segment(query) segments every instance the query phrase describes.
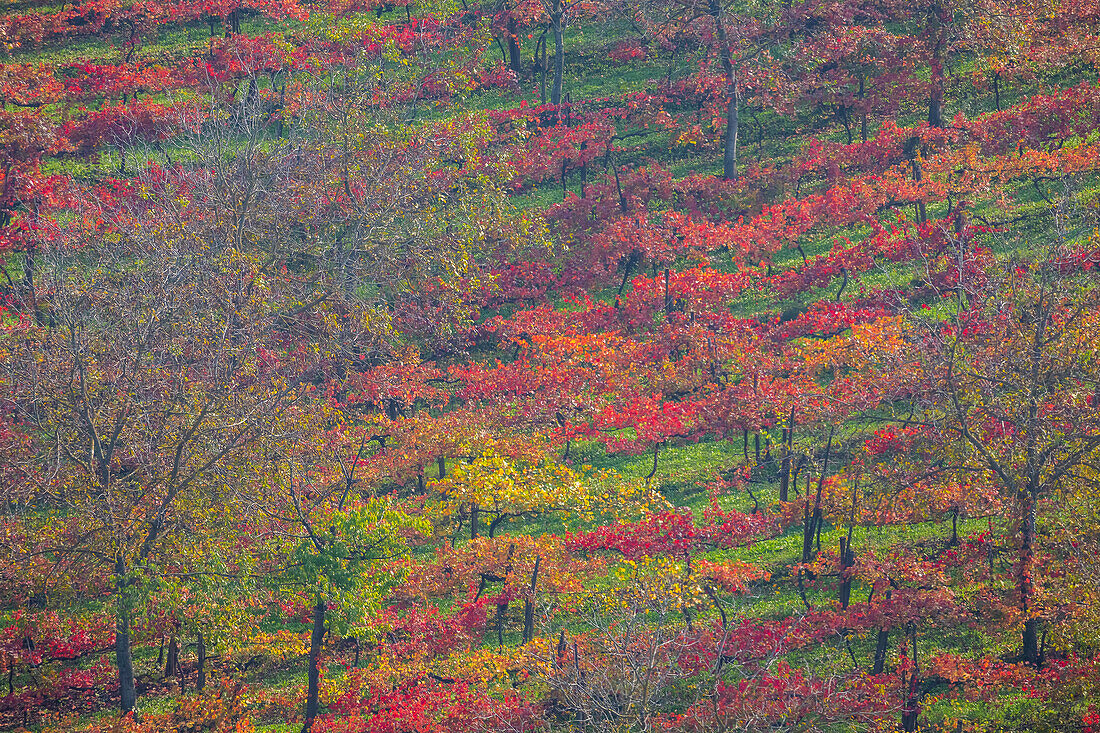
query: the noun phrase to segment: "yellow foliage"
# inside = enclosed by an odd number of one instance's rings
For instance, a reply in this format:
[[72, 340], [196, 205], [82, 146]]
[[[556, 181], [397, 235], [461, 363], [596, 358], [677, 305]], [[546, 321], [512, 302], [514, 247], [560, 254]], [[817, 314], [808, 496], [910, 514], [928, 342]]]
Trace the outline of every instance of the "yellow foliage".
[[473, 503], [482, 510], [498, 515], [504, 514], [517, 516], [530, 513], [566, 512], [588, 519], [598, 515], [622, 516], [638, 514], [660, 502], [660, 497], [639, 482], [629, 482], [613, 472], [596, 470], [586, 465], [577, 470], [546, 459], [539, 461], [511, 458], [502, 454], [490, 439], [469, 463], [457, 463], [449, 477], [431, 483], [441, 498], [441, 512], [450, 515]]

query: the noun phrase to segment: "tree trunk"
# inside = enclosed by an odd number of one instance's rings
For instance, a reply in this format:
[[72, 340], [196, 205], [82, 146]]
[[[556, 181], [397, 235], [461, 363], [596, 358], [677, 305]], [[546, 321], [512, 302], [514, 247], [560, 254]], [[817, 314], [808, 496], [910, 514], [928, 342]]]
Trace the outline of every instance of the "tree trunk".
[[883, 673], [888, 645], [889, 629], [884, 627], [877, 630], [876, 646], [872, 671], [872, 674], [877, 675]]
[[518, 38], [518, 33], [517, 22], [514, 16], [510, 16], [507, 24], [509, 65], [511, 70], [518, 75], [523, 74], [523, 67]]
[[912, 670], [907, 674], [906, 688], [906, 698], [904, 702], [901, 723], [902, 730], [907, 732], [914, 732], [918, 730], [918, 722], [920, 710], [919, 699], [919, 667], [917, 658], [915, 626], [910, 621], [909, 628], [909, 638], [912, 654]]
[[164, 676], [168, 677], [172, 676], [179, 677], [179, 647], [178, 640], [174, 632], [170, 637], [169, 641]]
[[865, 94], [865, 78], [861, 73], [859, 81], [858, 99], [860, 100], [860, 125], [861, 141], [867, 143], [868, 133], [867, 110], [864, 102]]
[[810, 496], [810, 486], [808, 477], [806, 492], [803, 502], [803, 538], [801, 560], [804, 564], [810, 562], [812, 557], [813, 549], [814, 527], [813, 520], [816, 515], [816, 511], [811, 511]]
[[509, 603], [506, 601], [497, 604], [496, 609], [495, 627], [498, 640], [498, 646], [502, 648], [503, 646], [503, 627], [506, 613], [508, 609]]
[[1035, 545], [1037, 510], [1037, 493], [1029, 488], [1020, 492], [1021, 512], [1021, 541], [1019, 563], [1017, 570], [1017, 582], [1019, 610], [1024, 621], [1022, 640], [1022, 659], [1027, 663], [1037, 667], [1040, 663], [1038, 635], [1039, 620], [1034, 614]]
[[726, 120], [726, 131], [723, 156], [723, 175], [725, 180], [736, 181], [738, 177], [737, 170], [737, 152], [739, 117], [738, 84], [730, 50], [729, 41], [722, 14], [722, 8], [719, 0], [709, 0], [709, 11], [714, 21], [722, 66], [726, 76], [728, 98]]
[[537, 556], [532, 575], [530, 587], [530, 596], [525, 600], [524, 613], [524, 624], [523, 641], [525, 644], [531, 641], [533, 637], [534, 609], [534, 605], [533, 601], [536, 589], [538, 574], [541, 562], [541, 556]]
[[[551, 94], [551, 104], [556, 106], [561, 104], [563, 89], [564, 61], [563, 14], [562, 0], [553, 0], [552, 9], [550, 16], [555, 45], [554, 68], [553, 84]], [[559, 124], [561, 121], [561, 114], [559, 109], [558, 114]]]
[[479, 507], [475, 502], [471, 502], [470, 507], [470, 536], [471, 540], [477, 539], [479, 531]]
[[807, 486], [806, 504], [804, 506], [804, 526], [802, 562], [808, 564], [814, 557], [814, 541], [816, 537], [820, 549], [820, 528], [823, 522], [822, 505], [823, 483], [826, 478], [831, 452], [831, 445], [835, 430], [835, 425], [830, 431], [828, 441], [824, 455], [821, 473], [817, 485], [817, 489], [814, 502], [812, 516], [809, 511], [809, 482]]
[[503, 627], [505, 615], [509, 605], [506, 594], [508, 589], [508, 578], [513, 574], [513, 561], [515, 548], [515, 544], [511, 543], [508, 549], [508, 554], [504, 572], [505, 578], [502, 586], [501, 593], [505, 600], [497, 603], [496, 628], [499, 646], [503, 647]]
[[723, 175], [726, 180], [733, 181], [738, 180], [737, 163], [738, 129], [739, 121], [737, 91], [735, 84], [731, 88], [727, 109], [726, 131], [723, 158]]
[[[918, 183], [923, 180], [923, 170], [921, 160], [920, 139], [914, 136], [906, 141], [903, 149], [906, 156], [911, 161], [912, 180]], [[915, 202], [917, 224], [924, 224], [927, 220], [926, 207], [923, 199]]]
[[839, 599], [842, 609], [847, 609], [850, 602], [852, 583], [852, 578], [849, 571], [854, 564], [855, 557], [850, 545], [850, 541], [846, 538], [841, 538], [840, 543], [840, 569], [841, 577], [839, 589]]
[[540, 74], [540, 100], [543, 105], [547, 104], [546, 81], [546, 77], [548, 68], [547, 57], [547, 45], [544, 35], [541, 39], [541, 60], [539, 64]]
[[200, 629], [197, 633], [197, 689], [201, 690], [204, 689], [206, 681], [205, 665], [206, 657], [206, 648], [203, 634]]
[[[883, 674], [888, 646], [889, 628], [884, 626], [878, 629], [876, 642], [876, 646], [872, 671], [873, 675]], [[886, 600], [890, 600], [892, 595], [892, 591], [887, 591]]]
[[130, 633], [130, 609], [127, 589], [126, 566], [121, 558], [116, 561], [116, 633], [115, 648], [120, 698], [120, 708], [123, 715], [132, 711], [136, 704], [136, 690], [133, 667]]
[[309, 733], [310, 729], [319, 709], [319, 681], [320, 675], [319, 668], [321, 647], [325, 631], [326, 602], [318, 596], [315, 603], [313, 617], [313, 626], [310, 639], [308, 680], [308, 684], [305, 719], [301, 733]]
[[780, 468], [780, 479], [779, 500], [782, 502], [788, 502], [792, 463], [792, 452], [794, 429], [794, 410], [792, 409], [787, 428], [784, 429], [782, 435], [782, 450]]
[[935, 2], [930, 9], [929, 26], [934, 39], [930, 62], [930, 81], [928, 123], [930, 127], [943, 127], [943, 115], [944, 75], [942, 53], [944, 41], [941, 16], [942, 10]]

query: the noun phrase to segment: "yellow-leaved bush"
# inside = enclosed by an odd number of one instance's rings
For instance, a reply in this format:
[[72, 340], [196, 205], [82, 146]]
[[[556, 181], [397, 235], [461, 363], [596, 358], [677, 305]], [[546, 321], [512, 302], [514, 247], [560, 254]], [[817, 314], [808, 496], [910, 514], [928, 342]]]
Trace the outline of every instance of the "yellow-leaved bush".
[[537, 461], [510, 458], [491, 443], [479, 447], [472, 460], [456, 463], [450, 475], [431, 484], [438, 496], [438, 519], [443, 520], [466, 513], [472, 504], [490, 521], [555, 512], [563, 514], [563, 520], [572, 517], [589, 520], [599, 516], [616, 518], [635, 517], [665, 505], [665, 500], [641, 482], [629, 480], [612, 471], [601, 471], [587, 465], [574, 469], [547, 458]]

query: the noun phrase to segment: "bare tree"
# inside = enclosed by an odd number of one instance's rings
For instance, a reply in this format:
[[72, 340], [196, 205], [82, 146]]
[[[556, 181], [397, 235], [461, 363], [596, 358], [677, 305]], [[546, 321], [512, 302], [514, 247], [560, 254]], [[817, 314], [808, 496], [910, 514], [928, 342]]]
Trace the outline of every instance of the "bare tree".
[[1056, 225], [1049, 240], [1001, 262], [980, 251], [964, 235], [949, 254], [928, 264], [927, 279], [931, 288], [951, 297], [952, 310], [946, 320], [913, 318], [912, 344], [923, 368], [923, 380], [916, 396], [924, 424], [950, 444], [945, 448], [965, 470], [998, 487], [1015, 507], [1014, 530], [1018, 557], [1015, 573], [1016, 601], [1022, 632], [1021, 660], [1037, 665], [1042, 664], [1041, 630], [1043, 615], [1038, 598], [1042, 587], [1039, 527], [1041, 503], [1056, 490], [1078, 480], [1100, 457], [1100, 339], [1100, 279], [1092, 263], [1089, 245], [1078, 243], [1066, 196], [1054, 212]]
[[[232, 459], [256, 441], [294, 395], [277, 371], [260, 357], [273, 313], [269, 303], [256, 292], [253, 265], [228, 248], [212, 248], [200, 227], [176, 217], [177, 212], [144, 201], [139, 194], [109, 213], [102, 228], [73, 227], [41, 246], [42, 306], [46, 323], [3, 333], [4, 364], [0, 373], [6, 406], [34, 438], [36, 472], [30, 475], [34, 499], [20, 504], [23, 521], [39, 529], [36, 553], [48, 556], [60, 575], [43, 578], [41, 592], [49, 593], [49, 582], [87, 565], [104, 569], [112, 579], [117, 624], [116, 649], [122, 710], [132, 710], [136, 697], [130, 649], [130, 622], [145, 579], [170, 548], [175, 531], [202, 523], [203, 509], [215, 505]], [[172, 191], [163, 189], [157, 200], [172, 200]]]

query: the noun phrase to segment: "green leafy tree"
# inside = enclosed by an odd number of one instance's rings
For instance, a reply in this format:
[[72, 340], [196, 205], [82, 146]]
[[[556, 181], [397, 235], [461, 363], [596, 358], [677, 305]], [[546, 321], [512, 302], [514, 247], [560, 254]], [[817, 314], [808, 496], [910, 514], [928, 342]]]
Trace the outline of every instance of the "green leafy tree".
[[[428, 523], [396, 508], [390, 499], [359, 492], [353, 462], [350, 474], [326, 469], [324, 457], [306, 451], [299, 459], [277, 460], [256, 487], [254, 522], [271, 547], [284, 559], [274, 578], [280, 584], [294, 588], [310, 597], [312, 621], [308, 658], [308, 684], [303, 732], [307, 733], [318, 713], [321, 652], [327, 630], [369, 632], [364, 623], [380, 606], [388, 590], [404, 579], [404, 568], [397, 561], [408, 554], [407, 536], [428, 531]], [[318, 460], [308, 467], [301, 458]]]

